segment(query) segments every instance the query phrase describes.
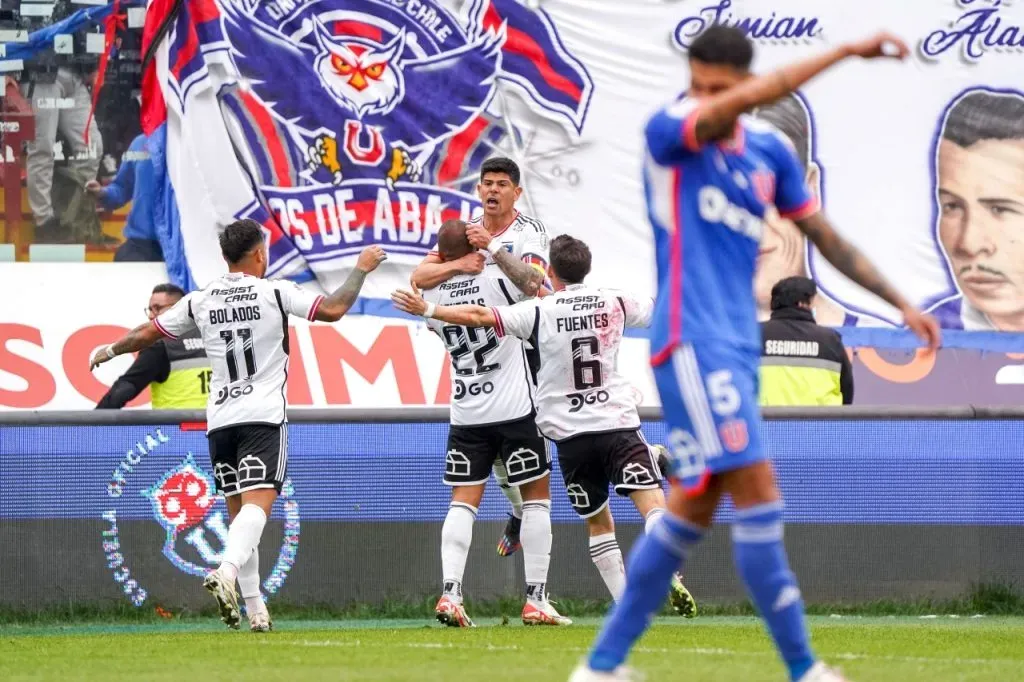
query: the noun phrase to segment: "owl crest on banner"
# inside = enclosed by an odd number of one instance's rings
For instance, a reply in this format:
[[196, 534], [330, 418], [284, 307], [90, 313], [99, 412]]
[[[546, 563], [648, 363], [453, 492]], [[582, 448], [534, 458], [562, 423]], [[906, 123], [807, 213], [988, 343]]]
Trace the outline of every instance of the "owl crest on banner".
[[468, 218], [478, 205], [473, 189], [475, 172], [487, 157], [499, 154], [517, 132], [500, 99], [513, 90], [537, 118], [560, 126], [573, 141], [580, 137], [594, 86], [584, 66], [565, 48], [548, 13], [513, 0], [466, 0], [457, 16], [436, 0], [411, 0], [402, 4], [377, 0], [265, 0], [189, 0], [189, 8], [200, 48], [190, 52], [188, 37], [177, 32], [171, 39], [169, 87], [179, 98], [186, 117], [190, 84], [207, 72], [204, 63], [192, 68], [190, 60], [220, 63], [228, 78], [214, 86], [231, 143], [255, 192], [254, 201], [232, 218], [253, 217], [270, 229], [270, 275], [280, 274], [283, 262], [304, 260], [313, 271], [335, 269], [365, 246], [379, 243], [395, 257], [417, 260], [431, 249], [441, 222], [451, 218]]

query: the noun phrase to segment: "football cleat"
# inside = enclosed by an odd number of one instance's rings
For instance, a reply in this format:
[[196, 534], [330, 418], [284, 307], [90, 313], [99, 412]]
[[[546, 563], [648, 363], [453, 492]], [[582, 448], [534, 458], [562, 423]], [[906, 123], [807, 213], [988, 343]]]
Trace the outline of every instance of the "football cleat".
[[638, 673], [625, 667], [621, 666], [612, 672], [602, 672], [591, 670], [584, 661], [573, 672], [569, 679], [569, 682], [639, 682], [644, 678]]
[[498, 555], [503, 556], [509, 556], [513, 554], [521, 548], [520, 536], [520, 532], [522, 520], [509, 513], [507, 522], [502, 537], [499, 541], [497, 548]]
[[546, 601], [543, 602], [528, 600], [523, 609], [522, 614], [522, 622], [526, 625], [542, 625], [565, 626], [572, 624], [572, 620], [559, 614], [555, 608], [552, 602]]
[[845, 678], [839, 672], [827, 666], [823, 663], [819, 661], [803, 676], [799, 680], [799, 682], [850, 682]]
[[451, 627], [476, 627], [468, 616], [462, 604], [457, 602], [448, 595], [442, 595], [435, 608], [435, 616], [438, 621], [444, 625]]
[[241, 618], [238, 603], [238, 599], [233, 580], [228, 580], [218, 569], [210, 573], [204, 581], [203, 586], [216, 599], [222, 621], [230, 628], [239, 630]]
[[680, 575], [677, 573], [672, 576], [669, 601], [671, 606], [676, 613], [686, 618], [694, 618], [697, 614], [697, 606], [695, 601], [691, 594], [683, 583]]
[[270, 632], [273, 630], [272, 621], [267, 611], [259, 611], [252, 614], [250, 614], [248, 618], [251, 632], [259, 633]]

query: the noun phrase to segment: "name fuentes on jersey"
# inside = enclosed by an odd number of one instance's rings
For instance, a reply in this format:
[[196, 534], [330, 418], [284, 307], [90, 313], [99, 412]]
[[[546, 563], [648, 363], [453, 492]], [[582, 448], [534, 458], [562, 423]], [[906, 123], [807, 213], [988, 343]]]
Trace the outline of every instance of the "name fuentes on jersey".
[[571, 317], [557, 318], [556, 323], [558, 332], [570, 332], [583, 331], [609, 327], [609, 318], [608, 313], [595, 313], [587, 315]]
[[261, 319], [261, 312], [259, 306], [246, 306], [241, 308], [223, 309], [212, 309], [210, 312], [210, 324], [214, 325], [241, 322], [253, 321]]

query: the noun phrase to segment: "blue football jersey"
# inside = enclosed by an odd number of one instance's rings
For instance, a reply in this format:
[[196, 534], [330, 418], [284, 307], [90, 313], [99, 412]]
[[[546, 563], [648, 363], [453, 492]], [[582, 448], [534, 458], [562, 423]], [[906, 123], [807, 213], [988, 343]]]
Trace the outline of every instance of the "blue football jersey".
[[806, 186], [805, 173], [789, 141], [769, 123], [741, 115], [731, 140], [699, 143], [696, 137], [696, 99], [681, 99], [656, 112], [645, 127], [646, 149], [644, 180], [649, 218], [654, 229], [658, 280], [658, 292], [652, 325], [651, 350], [653, 364], [661, 364], [678, 344], [699, 341], [726, 343], [743, 348], [759, 349], [761, 342], [753, 289], [753, 280], [766, 207], [774, 204], [782, 216], [797, 220], [818, 211], [818, 202]]

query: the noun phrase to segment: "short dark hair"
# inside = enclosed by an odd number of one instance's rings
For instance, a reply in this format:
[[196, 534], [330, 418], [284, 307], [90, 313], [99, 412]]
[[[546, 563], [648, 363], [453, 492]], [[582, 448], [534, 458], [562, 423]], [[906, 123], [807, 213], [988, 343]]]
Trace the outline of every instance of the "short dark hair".
[[563, 234], [551, 241], [550, 248], [551, 268], [555, 275], [565, 284], [577, 284], [582, 282], [591, 270], [592, 257], [591, 252], [587, 244], [580, 240]]
[[170, 295], [177, 298], [181, 298], [184, 297], [186, 292], [180, 287], [171, 283], [163, 283], [155, 286], [152, 291], [152, 294], [159, 294], [161, 293]]
[[801, 276], [791, 276], [778, 281], [771, 290], [771, 310], [796, 307], [799, 303], [809, 304], [817, 293], [817, 288], [815, 283], [812, 279]]
[[1000, 93], [981, 90], [973, 90], [962, 96], [950, 109], [943, 126], [942, 137], [957, 145], [965, 148], [983, 140], [1017, 140], [1024, 139], [1024, 97], [1011, 93]]
[[719, 65], [728, 65], [742, 71], [748, 71], [753, 60], [753, 44], [744, 32], [740, 28], [719, 24], [713, 24], [692, 41], [688, 51], [689, 59], [708, 64]]
[[228, 263], [233, 265], [238, 263], [250, 252], [264, 243], [262, 227], [259, 223], [251, 219], [241, 219], [228, 225], [220, 235], [219, 240], [223, 256]]
[[482, 181], [485, 174], [492, 173], [502, 173], [508, 175], [514, 185], [518, 186], [520, 184], [521, 174], [519, 167], [512, 159], [505, 157], [496, 157], [485, 160], [480, 169], [480, 180]]
[[444, 260], [450, 260], [462, 257], [473, 250], [466, 236], [467, 223], [458, 219], [451, 219], [444, 222], [439, 229], [437, 243], [438, 252]]
[[791, 93], [769, 105], [756, 109], [752, 112], [755, 117], [766, 121], [775, 126], [792, 144], [803, 167], [806, 171], [812, 155], [812, 134], [810, 113], [805, 104], [797, 94]]

